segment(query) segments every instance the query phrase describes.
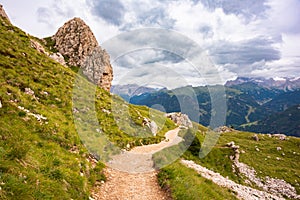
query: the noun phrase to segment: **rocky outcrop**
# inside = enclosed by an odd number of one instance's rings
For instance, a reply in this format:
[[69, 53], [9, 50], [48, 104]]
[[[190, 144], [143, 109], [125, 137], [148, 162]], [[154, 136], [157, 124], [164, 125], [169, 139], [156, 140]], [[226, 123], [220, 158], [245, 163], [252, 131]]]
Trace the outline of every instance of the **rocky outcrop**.
[[30, 42], [31, 47], [35, 49], [39, 52], [48, 56], [49, 56], [49, 54], [45, 49], [38, 41], [31, 39]]
[[4, 18], [8, 20], [10, 23], [10, 21], [2, 5], [0, 3], [0, 17]]
[[32, 39], [30, 41], [31, 47], [35, 49], [39, 52], [48, 56], [52, 59], [61, 64], [65, 66], [66, 66], [66, 63], [64, 58], [59, 52], [55, 53], [50, 53], [45, 50], [44, 46], [37, 41]]
[[61, 64], [65, 66], [66, 64], [64, 57], [61, 55], [63, 54], [61, 54], [57, 52], [58, 53], [53, 53], [49, 55], [49, 57]]
[[[240, 147], [236, 145], [232, 140], [231, 142], [227, 143], [226, 146], [233, 149], [234, 153], [234, 155], [230, 156], [230, 158], [233, 162], [233, 170], [234, 172], [238, 172], [242, 174], [247, 178], [246, 182], [251, 182], [263, 190], [267, 192], [277, 196], [279, 199], [283, 199], [283, 196], [294, 199], [300, 199], [300, 195], [298, 195], [296, 190], [292, 185], [281, 179], [273, 178], [266, 176], [264, 180], [257, 176], [255, 169], [251, 167], [246, 164], [239, 161], [240, 153], [239, 149]], [[281, 148], [277, 146], [277, 150], [281, 150]]]
[[52, 38], [55, 42], [55, 48], [63, 55], [68, 58], [68, 64], [75, 66], [81, 66], [84, 62], [86, 57], [91, 54], [96, 47], [98, 47], [98, 43], [95, 37], [90, 28], [86, 25], [84, 21], [79, 18], [74, 18], [69, 21], [65, 23], [62, 27], [59, 28], [57, 32]]
[[158, 128], [157, 124], [153, 121], [150, 120], [146, 118], [143, 118], [143, 126], [147, 126], [150, 130], [153, 135], [156, 136], [158, 129]]
[[195, 163], [194, 161], [186, 160], [181, 160], [181, 163], [189, 168], [193, 169], [197, 172], [203, 177], [207, 179], [211, 180], [216, 184], [220, 186], [228, 188], [236, 193], [237, 197], [240, 199], [255, 200], [259, 199], [272, 200], [284, 200], [284, 198], [262, 191], [252, 188], [251, 187], [242, 185], [235, 182], [224, 177], [218, 173], [212, 171]]
[[173, 122], [180, 126], [189, 127], [193, 127], [192, 123], [188, 116], [188, 115], [180, 113], [175, 113], [176, 112], [172, 113], [168, 113], [167, 112], [166, 117], [170, 118]]
[[113, 72], [112, 68], [110, 64], [110, 60], [109, 56], [106, 51], [101, 49], [101, 47], [96, 47], [89, 56], [87, 56], [85, 61], [81, 66], [84, 75], [86, 75], [88, 79], [95, 83], [95, 84], [108, 91], [110, 91], [111, 84], [113, 77]]
[[220, 133], [224, 133], [236, 131], [237, 130], [235, 130], [232, 128], [226, 126], [223, 126], [216, 128], [215, 131]]
[[108, 91], [109, 91], [111, 86], [111, 82], [113, 78], [113, 72], [112, 67], [110, 63], [110, 58], [107, 52], [100, 47], [96, 39], [89, 26], [85, 24], [85, 22], [79, 18], [73, 18], [73, 19], [65, 23], [57, 32], [52, 38], [55, 42], [55, 48], [66, 58], [68, 66], [69, 65], [82, 67], [84, 73], [90, 81], [94, 82], [95, 84]]

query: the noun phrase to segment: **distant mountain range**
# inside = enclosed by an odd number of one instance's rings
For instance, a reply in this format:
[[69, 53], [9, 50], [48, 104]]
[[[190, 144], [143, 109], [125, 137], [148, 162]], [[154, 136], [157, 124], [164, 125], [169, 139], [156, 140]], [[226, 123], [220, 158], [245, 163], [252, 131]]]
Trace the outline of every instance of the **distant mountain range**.
[[[280, 78], [275, 79], [255, 78], [250, 78], [240, 77], [233, 81], [228, 81], [225, 86], [227, 106], [226, 125], [232, 126], [236, 129], [265, 133], [283, 133], [300, 137], [300, 117], [298, 117], [300, 112], [299, 108], [300, 104], [300, 78]], [[181, 111], [180, 105], [178, 99], [184, 99], [185, 94], [192, 88], [197, 96], [198, 103], [194, 102], [187, 102], [191, 109], [199, 109], [199, 115], [197, 118], [201, 124], [208, 126], [211, 118], [211, 102], [209, 88], [221, 92], [221, 86], [206, 86], [194, 87], [188, 86], [171, 90], [163, 89], [163, 90], [147, 92], [130, 97], [130, 103], [141, 105], [151, 106], [157, 104], [161, 104], [167, 112], [177, 112]], [[199, 108], [195, 107], [199, 104]]]
[[230, 86], [239, 85], [245, 83], [254, 83], [260, 86], [271, 89], [278, 89], [286, 91], [290, 91], [292, 90], [299, 89], [300, 87], [300, 77], [294, 78], [270, 78], [268, 79], [261, 77], [250, 78], [246, 77], [239, 77], [235, 79], [236, 80], [226, 82], [225, 86]]
[[140, 86], [136, 84], [128, 84], [126, 85], [113, 85], [111, 88], [111, 92], [120, 96], [124, 99], [124, 100], [129, 101], [132, 96], [141, 95], [139, 94], [147, 93], [151, 93], [156, 91], [159, 89], [152, 88], [150, 87]]

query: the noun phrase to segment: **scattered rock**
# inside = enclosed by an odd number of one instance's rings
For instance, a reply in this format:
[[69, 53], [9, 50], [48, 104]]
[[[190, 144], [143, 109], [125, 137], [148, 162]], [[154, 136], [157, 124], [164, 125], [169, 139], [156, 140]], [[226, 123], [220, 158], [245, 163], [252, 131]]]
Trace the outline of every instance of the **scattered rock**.
[[[232, 159], [234, 162], [233, 166], [233, 170], [241, 173], [247, 177], [249, 181], [253, 182], [254, 183], [265, 191], [275, 195], [277, 195], [278, 198], [282, 198], [282, 196], [287, 196], [285, 197], [291, 198], [300, 199], [300, 195], [297, 195], [296, 189], [288, 183], [283, 180], [275, 178], [271, 178], [267, 176], [264, 181], [260, 178], [256, 176], [256, 171], [251, 167], [243, 163], [239, 162], [239, 150], [234, 150], [235, 154], [233, 159]], [[272, 157], [268, 156], [264, 159], [266, 160]], [[276, 160], [282, 160], [278, 157], [276, 157]], [[258, 149], [257, 147], [254, 148]]]
[[226, 146], [231, 147], [235, 145], [234, 141], [232, 141], [228, 143], [227, 142]]
[[74, 115], [75, 114], [80, 112], [79, 111], [78, 109], [74, 107], [73, 110]]
[[279, 151], [283, 149], [280, 147], [275, 148], [278, 150], [276, 151]]
[[66, 66], [66, 63], [64, 57], [58, 52], [56, 53], [51, 54], [48, 56], [62, 65]]
[[30, 88], [25, 88], [25, 94], [27, 94], [33, 96], [34, 96], [34, 91]]
[[77, 154], [79, 154], [79, 149], [75, 144], [69, 151], [72, 153]]
[[235, 151], [237, 151], [240, 147], [237, 145], [236, 147], [234, 144], [231, 148]]
[[25, 112], [29, 115], [34, 117], [40, 122], [44, 121], [42, 120], [47, 120], [47, 118], [39, 114], [36, 114], [32, 113], [28, 110], [23, 107], [19, 106], [18, 105], [18, 109], [19, 109]]
[[220, 127], [215, 129], [216, 132], [223, 133], [231, 132], [236, 131], [234, 129], [226, 126], [222, 126]]
[[252, 139], [256, 141], [259, 141], [259, 138], [257, 134], [256, 133], [253, 137], [252, 135]]
[[31, 39], [30, 41], [31, 47], [35, 49], [39, 52], [48, 56], [49, 56], [49, 54], [39, 42], [35, 40]]
[[103, 112], [109, 114], [111, 114], [111, 111], [107, 110], [103, 108], [102, 111]]
[[280, 140], [286, 140], [286, 135], [282, 134], [274, 134], [271, 136], [278, 138]]
[[278, 158], [280, 157], [276, 157], [276, 161], [277, 159], [278, 161], [282, 159]]
[[0, 99], [0, 108], [2, 108], [2, 103]]
[[166, 116], [167, 117], [169, 118], [175, 123], [179, 126], [189, 127], [193, 127], [192, 123], [188, 116], [188, 115], [180, 113], [181, 112], [177, 113], [173, 112], [174, 113], [167, 113]]
[[255, 150], [259, 152], [260, 150], [260, 149], [256, 147]]
[[39, 93], [47, 96], [50, 94], [48, 92], [44, 91]]
[[193, 161], [185, 160], [181, 160], [181, 163], [188, 167], [193, 169], [195, 170], [205, 178], [211, 180], [218, 185], [223, 186], [221, 187], [226, 187], [234, 191], [240, 199], [254, 200], [261, 199], [276, 200], [280, 200], [284, 198], [275, 195], [246, 186], [238, 184], [231, 180], [227, 179], [218, 173], [216, 173], [208, 169], [197, 164]]

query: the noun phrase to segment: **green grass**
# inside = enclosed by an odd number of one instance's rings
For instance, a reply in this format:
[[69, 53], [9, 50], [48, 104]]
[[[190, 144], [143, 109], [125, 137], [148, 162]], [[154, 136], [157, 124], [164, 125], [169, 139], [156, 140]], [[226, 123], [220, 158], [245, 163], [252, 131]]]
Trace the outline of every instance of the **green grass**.
[[[13, 26], [5, 20], [0, 19], [0, 98], [2, 105], [0, 111], [0, 199], [88, 199], [91, 189], [96, 181], [105, 180], [102, 170], [104, 166], [100, 161], [94, 169], [91, 163], [87, 161], [90, 152], [96, 156], [102, 144], [97, 144], [105, 136], [113, 146], [124, 149], [129, 143], [130, 147], [162, 141], [164, 132], [175, 127], [173, 123], [167, 120], [165, 124], [158, 122], [166, 120], [161, 112], [153, 111], [145, 107], [133, 106], [97, 87], [92, 99], [93, 104], [87, 104], [95, 108], [94, 118], [97, 123], [93, 124], [85, 119], [86, 127], [77, 128], [74, 122], [76, 116], [84, 115], [84, 110], [80, 110], [79, 115], [73, 115], [72, 109], [73, 105], [72, 100], [74, 92], [73, 88], [76, 80], [77, 67], [68, 68], [59, 64], [32, 48], [30, 44], [30, 39], [36, 39]], [[112, 111], [112, 102], [116, 102], [118, 106], [127, 107], [130, 112], [130, 123], [126, 123], [122, 126], [116, 122], [116, 118], [123, 118], [123, 112], [107, 114], [102, 109]], [[141, 127], [141, 117], [157, 119], [160, 130], [158, 136], [154, 137], [146, 127]], [[43, 115], [48, 120], [37, 121], [34, 117], [19, 109], [18, 105], [28, 109], [31, 113]], [[89, 87], [94, 87], [83, 76], [78, 79]], [[25, 93], [25, 88], [31, 88], [34, 92], [34, 96]], [[100, 132], [88, 128], [99, 127]], [[110, 146], [105, 146], [106, 150], [115, 149]], [[78, 109], [85, 109], [84, 104]], [[90, 140], [89, 143], [83, 140]]]
[[[269, 176], [273, 178], [277, 178], [282, 179], [289, 183], [296, 188], [298, 195], [300, 192], [300, 150], [300, 139], [293, 137], [286, 137], [289, 139], [282, 141], [277, 138], [271, 138], [265, 134], [259, 134], [258, 136], [260, 140], [258, 141], [253, 140], [252, 137], [255, 133], [241, 132], [231, 132], [222, 134], [218, 143], [220, 145], [233, 141], [240, 146], [240, 149], [245, 151], [245, 153], [240, 155], [240, 161], [252, 167], [257, 171], [257, 175], [262, 178]], [[281, 151], [277, 151], [277, 147], [281, 147], [283, 149]], [[256, 146], [260, 150], [259, 152], [255, 150]], [[276, 157], [281, 158], [277, 161]], [[282, 155], [283, 152], [286, 155]]]
[[[263, 179], [267, 176], [274, 178], [282, 179], [289, 183], [296, 188], [298, 195], [300, 192], [300, 188], [299, 184], [300, 180], [300, 154], [299, 150], [300, 146], [300, 138], [288, 137], [288, 140], [282, 141], [276, 138], [270, 138], [268, 135], [262, 134], [257, 135], [261, 139], [258, 141], [252, 140], [253, 133], [234, 131], [235, 132], [222, 133], [217, 143], [206, 157], [200, 159], [198, 156], [193, 155], [188, 151], [184, 154], [184, 158], [187, 159], [193, 160], [197, 163], [209, 169], [219, 173], [225, 177], [227, 176], [232, 180], [238, 183], [246, 185], [245, 182], [245, 177], [237, 172], [233, 172], [232, 167], [233, 162], [228, 156], [233, 155], [233, 151], [225, 146], [228, 142], [234, 141], [236, 145], [240, 145], [240, 151], [245, 151], [245, 153], [240, 154], [240, 159], [238, 160], [254, 168], [257, 172], [257, 176]], [[205, 135], [197, 133], [197, 136], [202, 143], [204, 139]], [[277, 147], [281, 147], [282, 151], [277, 151]], [[277, 161], [276, 157], [282, 159]], [[256, 151], [256, 146], [260, 151]], [[282, 155], [283, 152], [286, 155]]]
[[[233, 172], [232, 168], [233, 162], [229, 157], [235, 153], [231, 149], [226, 147], [226, 143], [233, 141], [240, 146], [240, 151], [246, 151], [240, 155], [240, 161], [252, 167], [256, 170], [258, 176], [263, 180], [267, 176], [274, 178], [282, 179], [289, 183], [296, 188], [297, 193], [299, 194], [300, 172], [300, 139], [293, 137], [287, 137], [287, 140], [281, 141], [277, 138], [271, 138], [267, 135], [262, 134], [258, 135], [259, 141], [252, 139], [253, 133], [234, 131], [232, 132], [222, 133], [218, 141], [207, 156], [203, 158], [199, 158], [199, 148], [194, 148], [198, 145], [192, 145], [182, 154], [182, 145], [180, 144], [166, 149], [157, 153], [153, 156], [156, 166], [163, 167], [159, 174], [159, 181], [162, 186], [170, 189], [174, 199], [223, 199], [210, 193], [202, 198], [198, 192], [209, 186], [203, 184], [203, 178], [191, 169], [186, 168], [178, 162], [165, 166], [180, 157], [185, 159], [192, 160], [199, 164], [232, 180], [239, 184], [248, 185], [245, 181], [246, 177], [238, 172]], [[198, 131], [192, 130], [193, 133], [202, 145], [208, 130], [200, 125]], [[218, 191], [218, 186], [210, 185], [211, 189]], [[182, 131], [178, 134], [185, 137], [187, 131]], [[249, 186], [257, 189], [261, 189], [254, 185]], [[282, 151], [277, 151], [277, 147], [281, 147]], [[198, 144], [194, 139], [193, 144]], [[277, 161], [276, 157], [282, 159]], [[254, 149], [259, 148], [259, 152]]]
[[206, 199], [208, 200], [213, 199], [217, 200], [220, 199], [237, 199], [232, 191], [221, 187], [215, 184], [211, 181], [202, 177], [197, 172], [193, 170], [188, 168], [176, 161], [172, 164], [166, 167], [161, 170], [158, 176], [159, 183], [161, 187], [168, 191], [172, 193], [172, 198], [176, 200], [186, 200], [184, 199], [195, 200]]

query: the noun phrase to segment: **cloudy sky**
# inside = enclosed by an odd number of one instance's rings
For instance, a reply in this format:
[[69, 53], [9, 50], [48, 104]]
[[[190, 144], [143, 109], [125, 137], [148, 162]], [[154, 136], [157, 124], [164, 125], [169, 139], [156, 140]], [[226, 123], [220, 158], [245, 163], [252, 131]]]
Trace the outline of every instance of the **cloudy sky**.
[[30, 0], [26, 1], [12, 0], [0, 0], [12, 22], [17, 26], [34, 36], [43, 37], [53, 35], [64, 22], [76, 16], [81, 18], [91, 27], [101, 46], [111, 54], [115, 77], [114, 84], [137, 83], [147, 85], [175, 87], [188, 84], [196, 85], [220, 83], [238, 76], [291, 77], [300, 76], [300, 0], [177, 0], [74, 0], [70, 1], [64, 0]]

